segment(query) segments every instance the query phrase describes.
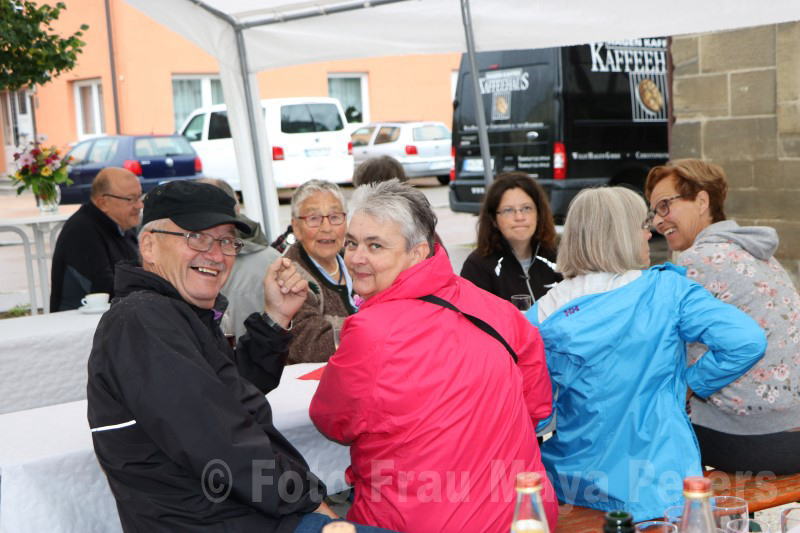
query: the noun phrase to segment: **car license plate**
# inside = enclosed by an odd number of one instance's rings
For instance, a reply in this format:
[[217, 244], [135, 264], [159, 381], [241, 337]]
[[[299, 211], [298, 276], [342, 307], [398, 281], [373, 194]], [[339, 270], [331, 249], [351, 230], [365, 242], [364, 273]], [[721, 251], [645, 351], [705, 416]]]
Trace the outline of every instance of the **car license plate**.
[[430, 170], [434, 170], [449, 169], [451, 166], [451, 162], [447, 161], [441, 161], [439, 162], [434, 162], [430, 164]]
[[323, 157], [328, 155], [330, 150], [329, 148], [315, 148], [311, 149], [305, 149], [305, 153], [307, 157]]
[[[482, 158], [470, 158], [463, 161], [462, 169], [466, 172], [483, 172], [484, 168]], [[491, 160], [492, 170], [494, 167], [494, 160]]]

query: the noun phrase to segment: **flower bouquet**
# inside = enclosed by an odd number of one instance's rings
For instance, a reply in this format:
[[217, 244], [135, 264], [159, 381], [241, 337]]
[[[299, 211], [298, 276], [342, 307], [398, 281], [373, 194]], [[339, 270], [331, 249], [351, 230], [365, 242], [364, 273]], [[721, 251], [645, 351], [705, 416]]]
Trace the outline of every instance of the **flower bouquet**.
[[17, 186], [17, 195], [28, 189], [33, 192], [42, 211], [56, 211], [60, 198], [60, 184], [69, 185], [73, 183], [68, 176], [68, 164], [72, 158], [66, 157], [62, 158], [59, 150], [55, 147], [46, 147], [32, 141], [23, 151], [13, 154], [18, 170], [11, 176]]

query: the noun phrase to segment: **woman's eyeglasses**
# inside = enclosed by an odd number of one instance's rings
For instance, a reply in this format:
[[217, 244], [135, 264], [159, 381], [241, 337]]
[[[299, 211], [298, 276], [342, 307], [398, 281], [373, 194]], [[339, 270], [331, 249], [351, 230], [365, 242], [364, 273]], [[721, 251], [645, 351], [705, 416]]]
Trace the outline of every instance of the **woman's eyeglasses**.
[[652, 222], [656, 214], [663, 218], [669, 214], [670, 210], [670, 206], [672, 202], [683, 197], [680, 193], [673, 196], [665, 198], [656, 203], [654, 207], [648, 211], [647, 217], [642, 225], [642, 229], [650, 229], [652, 225]]
[[499, 216], [511, 218], [518, 212], [526, 216], [530, 215], [535, 212], [535, 207], [531, 205], [526, 205], [518, 208], [512, 207], [507, 207], [497, 211], [496, 214]]
[[319, 215], [317, 214], [295, 217], [303, 221], [309, 228], [315, 228], [321, 226], [323, 220], [327, 218], [331, 226], [337, 226], [343, 224], [346, 218], [346, 214], [341, 212], [336, 213], [332, 213], [328, 215]]

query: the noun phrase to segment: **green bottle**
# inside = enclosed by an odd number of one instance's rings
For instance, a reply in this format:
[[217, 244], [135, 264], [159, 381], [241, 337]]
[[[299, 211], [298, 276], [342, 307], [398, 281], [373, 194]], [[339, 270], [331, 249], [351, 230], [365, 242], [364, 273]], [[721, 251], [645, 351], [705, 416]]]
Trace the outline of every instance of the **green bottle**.
[[611, 511], [604, 514], [605, 522], [603, 529], [603, 533], [634, 533], [633, 517], [630, 513], [623, 511]]

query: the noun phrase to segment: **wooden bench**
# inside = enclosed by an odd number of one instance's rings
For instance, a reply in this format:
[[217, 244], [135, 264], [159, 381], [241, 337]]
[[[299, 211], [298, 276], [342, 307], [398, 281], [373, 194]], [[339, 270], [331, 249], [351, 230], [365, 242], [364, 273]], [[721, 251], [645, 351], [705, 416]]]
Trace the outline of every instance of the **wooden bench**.
[[712, 489], [716, 495], [737, 496], [748, 501], [749, 512], [755, 512], [790, 503], [800, 501], [800, 473], [778, 476], [770, 474], [755, 474], [748, 472], [733, 474], [715, 470], [706, 471], [704, 475], [712, 480]]
[[[748, 473], [731, 474], [711, 469], [704, 474], [712, 480], [712, 489], [715, 495], [724, 496], [735, 496], [743, 498], [748, 501], [749, 512], [755, 512], [790, 503], [800, 501], [800, 473], [781, 476], [767, 475], [756, 475]], [[602, 532], [604, 511], [569, 505], [560, 505], [559, 510], [559, 516], [556, 532], [561, 533], [597, 533]]]
[[554, 530], [559, 533], [593, 533], [602, 532], [605, 511], [596, 510], [567, 504], [559, 506], [559, 514], [557, 526]]

